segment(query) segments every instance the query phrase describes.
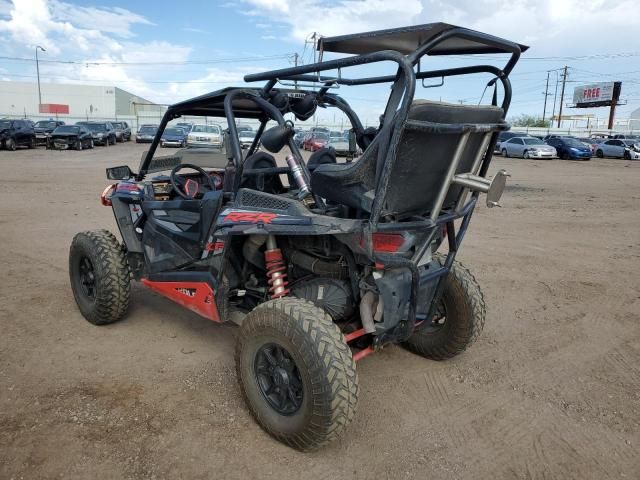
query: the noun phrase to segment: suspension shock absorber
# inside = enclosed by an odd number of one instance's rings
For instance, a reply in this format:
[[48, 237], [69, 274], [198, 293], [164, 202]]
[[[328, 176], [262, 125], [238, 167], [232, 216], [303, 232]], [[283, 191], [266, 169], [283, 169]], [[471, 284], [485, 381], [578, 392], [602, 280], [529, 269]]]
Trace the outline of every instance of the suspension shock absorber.
[[269, 288], [270, 295], [272, 299], [279, 298], [288, 295], [289, 291], [287, 287], [288, 283], [287, 278], [286, 267], [281, 250], [277, 246], [276, 240], [273, 235], [269, 235], [266, 244], [265, 259]]

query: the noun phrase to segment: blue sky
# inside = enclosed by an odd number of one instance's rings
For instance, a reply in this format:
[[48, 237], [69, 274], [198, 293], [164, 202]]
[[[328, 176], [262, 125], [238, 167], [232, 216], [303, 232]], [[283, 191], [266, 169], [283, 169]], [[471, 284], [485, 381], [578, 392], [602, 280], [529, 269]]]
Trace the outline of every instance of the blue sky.
[[[33, 58], [35, 45], [42, 45], [48, 51], [40, 54], [43, 82], [113, 84], [160, 103], [171, 103], [231, 84], [240, 85], [245, 73], [292, 65], [292, 53], [304, 54], [303, 61], [311, 62], [311, 48], [304, 41], [314, 30], [325, 36], [439, 21], [445, 21], [505, 37], [532, 46], [513, 73], [514, 97], [510, 114], [542, 114], [546, 71], [570, 65], [565, 103], [570, 100], [573, 88], [584, 83], [623, 80], [622, 98], [629, 104], [619, 108], [618, 118], [623, 119], [634, 109], [640, 107], [640, 37], [631, 18], [637, 14], [637, 0], [393, 0], [260, 0], [165, 2], [150, 1], [106, 2], [43, 0], [0, 0], [0, 57]], [[417, 93], [419, 97], [473, 103], [478, 102], [486, 78], [448, 80], [444, 88], [424, 90]], [[373, 122], [379, 113], [387, 92], [384, 86], [339, 90], [366, 120]], [[0, 58], [0, 80], [35, 81], [34, 62]], [[430, 59], [427, 67], [469, 64], [470, 58], [458, 57], [446, 60]], [[594, 113], [606, 118], [606, 109], [593, 110], [564, 110], [570, 114]], [[554, 92], [556, 73], [551, 73], [550, 92]], [[549, 97], [548, 116], [554, 100]], [[381, 65], [376, 71], [392, 71]]]

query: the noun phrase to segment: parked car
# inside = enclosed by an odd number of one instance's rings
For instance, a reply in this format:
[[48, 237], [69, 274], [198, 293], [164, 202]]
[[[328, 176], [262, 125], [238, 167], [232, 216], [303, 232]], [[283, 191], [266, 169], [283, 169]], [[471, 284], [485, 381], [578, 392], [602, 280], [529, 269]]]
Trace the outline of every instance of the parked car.
[[144, 124], [140, 126], [140, 127], [136, 135], [136, 143], [151, 143], [153, 140], [157, 132], [158, 126], [154, 124]]
[[242, 148], [248, 148], [252, 145], [256, 135], [256, 133], [251, 127], [245, 126], [237, 126], [238, 137]]
[[76, 125], [80, 125], [85, 127], [91, 132], [94, 144], [98, 144], [104, 146], [115, 145], [117, 140], [116, 136], [116, 132], [112, 124], [109, 122], [87, 121], [89, 122], [77, 122]]
[[187, 122], [180, 122], [176, 124], [175, 127], [182, 128], [185, 133], [186, 134], [190, 133], [191, 130], [193, 126], [193, 123]]
[[62, 125], [66, 125], [64, 121], [56, 120], [40, 120], [34, 124], [34, 128], [36, 139], [36, 144], [46, 145], [48, 136], [58, 127]]
[[320, 132], [328, 134], [330, 133], [330, 129], [326, 127], [320, 127], [316, 126], [311, 128], [311, 132]]
[[551, 159], [557, 156], [556, 149], [552, 146], [546, 144], [541, 140], [534, 137], [525, 136], [521, 137], [513, 137], [505, 141], [501, 142], [501, 152], [503, 156], [507, 157], [511, 156], [536, 159], [540, 159], [544, 158]]
[[46, 147], [48, 149], [70, 149], [81, 150], [84, 148], [94, 148], [93, 134], [88, 128], [83, 125], [60, 125], [48, 137]]
[[36, 144], [35, 132], [31, 122], [21, 119], [17, 120], [7, 119], [2, 119], [0, 122], [0, 148], [4, 148], [8, 150], [16, 150], [18, 146], [26, 146], [29, 148], [34, 148]]
[[175, 146], [173, 147], [186, 147], [187, 143], [187, 135], [183, 129], [178, 127], [169, 127], [164, 130], [161, 137], [160, 144], [161, 147]]
[[187, 146], [197, 146], [221, 148], [223, 143], [223, 136], [221, 127], [217, 125], [195, 124], [191, 130], [187, 137]]
[[617, 158], [634, 159], [632, 160], [640, 159], [640, 146], [635, 142], [631, 140], [621, 139], [608, 139], [598, 144], [596, 147], [595, 153], [598, 158], [611, 157]]
[[507, 132], [501, 132], [498, 137], [494, 150], [494, 154], [498, 154], [502, 153], [501, 143], [515, 137], [527, 137], [530, 135], [517, 132], [505, 131]]
[[118, 121], [114, 122], [111, 122], [114, 128], [116, 133], [116, 137], [117, 141], [122, 142], [129, 141], [131, 138], [131, 129], [127, 122], [123, 121]]
[[592, 150], [590, 145], [587, 145], [575, 137], [564, 136], [560, 137], [550, 138], [547, 143], [555, 148], [559, 158], [564, 159], [590, 160], [592, 156]]
[[594, 147], [597, 143], [592, 138], [586, 137], [576, 137], [578, 141], [579, 141], [589, 148], [592, 152], [593, 154]]
[[309, 150], [314, 152], [324, 147], [328, 143], [329, 139], [329, 135], [324, 132], [316, 131], [309, 134], [305, 139], [303, 143], [303, 150]]
[[330, 136], [326, 147], [332, 148], [336, 153], [336, 157], [347, 157], [351, 154], [349, 151], [349, 136], [342, 135], [342, 132], [339, 132], [341, 136]]
[[639, 135], [627, 134], [616, 134], [611, 137], [614, 139], [632, 140], [636, 143], [640, 143], [640, 137]]
[[293, 139], [295, 143], [298, 148], [303, 148], [304, 139], [310, 133], [307, 131], [300, 131], [295, 134]]

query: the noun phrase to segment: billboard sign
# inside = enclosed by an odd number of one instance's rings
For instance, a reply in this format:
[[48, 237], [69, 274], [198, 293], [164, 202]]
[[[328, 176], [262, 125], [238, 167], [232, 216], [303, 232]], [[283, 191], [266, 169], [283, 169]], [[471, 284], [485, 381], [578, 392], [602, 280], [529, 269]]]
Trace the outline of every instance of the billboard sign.
[[606, 106], [610, 105], [616, 95], [615, 94], [615, 82], [601, 82], [577, 87], [574, 89], [573, 102], [577, 108], [584, 107]]
[[56, 114], [69, 114], [69, 105], [65, 104], [39, 104], [39, 113]]

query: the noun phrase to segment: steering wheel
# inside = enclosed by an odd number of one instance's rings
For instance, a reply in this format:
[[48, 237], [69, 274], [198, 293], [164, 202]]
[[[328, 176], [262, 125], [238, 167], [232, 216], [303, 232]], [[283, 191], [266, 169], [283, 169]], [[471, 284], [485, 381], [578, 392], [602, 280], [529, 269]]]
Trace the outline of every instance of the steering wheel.
[[215, 189], [215, 185], [207, 172], [200, 167], [196, 165], [186, 163], [184, 164], [180, 164], [173, 168], [170, 174], [170, 181], [173, 188], [182, 198], [189, 200], [194, 199], [201, 193], [200, 188], [200, 184], [196, 181], [190, 178], [185, 180], [184, 178], [177, 175], [179, 171], [186, 168], [193, 169], [202, 175], [207, 181], [208, 186], [213, 192]]

